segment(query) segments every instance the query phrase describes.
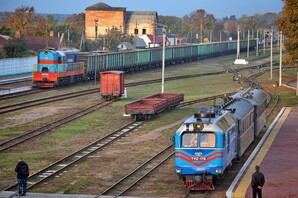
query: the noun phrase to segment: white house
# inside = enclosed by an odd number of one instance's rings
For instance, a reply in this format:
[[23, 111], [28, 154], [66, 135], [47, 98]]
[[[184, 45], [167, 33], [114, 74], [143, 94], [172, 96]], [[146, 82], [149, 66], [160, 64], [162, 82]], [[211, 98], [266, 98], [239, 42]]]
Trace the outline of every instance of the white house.
[[[155, 36], [148, 34], [144, 35], [142, 35], [140, 36], [134, 37], [134, 41], [136, 46], [136, 48], [147, 48], [158, 47], [162, 46], [163, 42], [163, 37], [161, 36]], [[169, 46], [170, 44], [170, 42], [167, 37], [165, 38], [166, 46]]]

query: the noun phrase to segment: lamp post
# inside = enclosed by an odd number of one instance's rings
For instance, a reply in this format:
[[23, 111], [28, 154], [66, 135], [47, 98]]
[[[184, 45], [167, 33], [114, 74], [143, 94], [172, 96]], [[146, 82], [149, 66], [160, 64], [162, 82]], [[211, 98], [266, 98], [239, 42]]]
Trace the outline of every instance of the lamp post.
[[247, 59], [249, 56], [249, 51], [250, 45], [249, 47], [250, 35], [250, 31], [248, 28], [248, 35], [247, 39], [248, 37], [247, 48]]
[[282, 39], [283, 41], [282, 37], [283, 39], [282, 32], [281, 30], [280, 32], [280, 61], [279, 76], [279, 86], [283, 85], [282, 84]]
[[258, 30], [257, 28], [257, 33], [256, 37], [257, 35], [256, 42], [257, 40], [256, 51], [256, 56], [258, 56], [259, 43], [259, 39], [258, 34], [259, 36]]
[[264, 28], [264, 32], [263, 45], [263, 54], [267, 53], [266, 52], [265, 50], [266, 46], [266, 31]]
[[163, 44], [162, 59], [162, 84], [161, 93], [164, 93], [164, 77], [165, 73], [164, 75], [165, 71], [165, 44], [166, 30], [167, 29], [163, 28]]
[[240, 28], [238, 25], [237, 31], [238, 35], [237, 40], [237, 59], [241, 58], [240, 57]]
[[272, 72], [273, 68], [272, 70], [273, 64], [272, 65], [273, 57], [273, 30], [270, 34], [270, 48], [271, 46], [270, 55], [270, 78], [272, 81]]
[[[97, 73], [96, 68], [98, 63], [97, 58], [95, 55], [95, 61], [94, 76], [94, 84], [96, 84], [96, 71]], [[98, 25], [98, 19], [96, 19], [98, 18], [94, 19], [95, 25], [95, 38], [97, 41], [97, 37]]]

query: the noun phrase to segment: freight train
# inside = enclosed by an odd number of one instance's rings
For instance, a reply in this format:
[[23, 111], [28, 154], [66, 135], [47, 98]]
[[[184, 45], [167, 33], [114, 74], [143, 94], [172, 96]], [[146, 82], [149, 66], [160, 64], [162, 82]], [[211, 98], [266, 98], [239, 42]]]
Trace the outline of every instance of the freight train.
[[[33, 83], [38, 87], [54, 87], [73, 83], [84, 80], [98, 78], [99, 72], [117, 70], [127, 72], [133, 72], [158, 67], [162, 65], [162, 48], [153, 48], [151, 49], [135, 50], [122, 52], [100, 53], [79, 53], [79, 51], [74, 49], [50, 50], [46, 50], [38, 52], [38, 63], [33, 72]], [[166, 65], [170, 65], [178, 63], [197, 60], [236, 52], [237, 48], [237, 41], [228, 41], [226, 42], [217, 42], [200, 44], [177, 46], [170, 46], [165, 49], [165, 61]], [[241, 50], [247, 50], [247, 45], [248, 41], [241, 41], [240, 46]], [[250, 40], [249, 42], [250, 50], [257, 46], [256, 40]]]
[[176, 132], [173, 138], [170, 138], [174, 141], [175, 149], [175, 172], [184, 183], [184, 187], [190, 190], [211, 190], [215, 189], [214, 184], [221, 180], [222, 176], [226, 173], [228, 169], [232, 164], [233, 160], [240, 158], [248, 147], [266, 124], [266, 117], [267, 95], [263, 92], [257, 89], [240, 90], [241, 91], [230, 97], [224, 102], [210, 109], [201, 108], [199, 112], [195, 114], [184, 122], [180, 128]]

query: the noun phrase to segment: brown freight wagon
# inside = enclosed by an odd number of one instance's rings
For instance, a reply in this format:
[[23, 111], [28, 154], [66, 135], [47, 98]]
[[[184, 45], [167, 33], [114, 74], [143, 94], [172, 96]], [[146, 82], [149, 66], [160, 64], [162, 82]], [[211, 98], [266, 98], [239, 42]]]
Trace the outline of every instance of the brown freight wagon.
[[124, 72], [122, 71], [107, 71], [103, 72], [100, 72], [100, 90], [101, 94], [104, 99], [109, 100], [119, 97], [124, 93]]
[[138, 120], [142, 120], [151, 118], [152, 116], [157, 114], [167, 109], [170, 109], [175, 107], [181, 102], [184, 100], [184, 94], [164, 93], [157, 93], [159, 94], [152, 95], [132, 102], [125, 105], [125, 112], [126, 114], [130, 114], [133, 119]]

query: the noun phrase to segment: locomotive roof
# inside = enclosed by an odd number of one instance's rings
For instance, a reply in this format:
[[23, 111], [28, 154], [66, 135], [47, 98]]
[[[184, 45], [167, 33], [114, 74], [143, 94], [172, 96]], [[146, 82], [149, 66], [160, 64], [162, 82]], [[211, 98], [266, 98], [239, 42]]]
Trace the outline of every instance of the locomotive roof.
[[[199, 120], [194, 116], [191, 117], [186, 120], [183, 124], [178, 131], [180, 130], [181, 132], [186, 130], [182, 130], [186, 125], [190, 125], [199, 122], [203, 123], [204, 125], [203, 131], [216, 131], [223, 132], [229, 129], [234, 123], [232, 116], [230, 111], [224, 110], [222, 110], [221, 113], [217, 114], [215, 114], [215, 116], [200, 118]], [[192, 129], [194, 128], [190, 128], [190, 131], [194, 130]]]
[[63, 52], [65, 54], [72, 54], [79, 53], [79, 50], [75, 48], [64, 48], [56, 51], [61, 52]]
[[247, 90], [243, 90], [239, 92], [232, 96], [232, 98], [242, 98], [250, 102], [252, 105], [257, 106], [264, 100], [265, 100], [267, 96], [266, 95], [265, 93], [257, 89], [249, 89]]
[[116, 70], [112, 71], [108, 71], [100, 72], [104, 74], [107, 73], [113, 73], [122, 74], [126, 72], [123, 71], [119, 71]]
[[246, 100], [242, 98], [238, 98], [235, 102], [227, 106], [226, 109], [235, 109], [235, 112], [233, 114], [234, 117], [238, 120], [243, 118], [254, 108], [252, 103], [251, 102]]

